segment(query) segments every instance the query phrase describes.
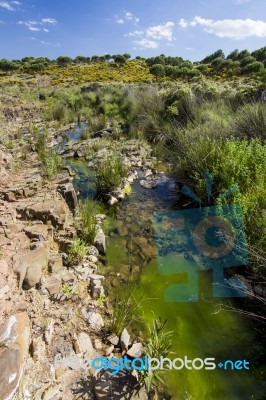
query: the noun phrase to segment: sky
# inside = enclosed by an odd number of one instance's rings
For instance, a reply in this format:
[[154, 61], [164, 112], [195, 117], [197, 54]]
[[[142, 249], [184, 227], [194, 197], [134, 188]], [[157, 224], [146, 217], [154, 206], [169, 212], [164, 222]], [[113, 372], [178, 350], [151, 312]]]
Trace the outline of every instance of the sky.
[[80, 55], [89, 56], [96, 55], [129, 53], [133, 57], [140, 56], [146, 58], [162, 54], [174, 56], [179, 56], [192, 61], [198, 61], [217, 50], [222, 49], [226, 54], [235, 49], [252, 51], [266, 45], [266, 0], [121, 0], [0, 0], [0, 58], [20, 59], [26, 56], [40, 57], [44, 56], [54, 59], [61, 55], [66, 55], [73, 57]]

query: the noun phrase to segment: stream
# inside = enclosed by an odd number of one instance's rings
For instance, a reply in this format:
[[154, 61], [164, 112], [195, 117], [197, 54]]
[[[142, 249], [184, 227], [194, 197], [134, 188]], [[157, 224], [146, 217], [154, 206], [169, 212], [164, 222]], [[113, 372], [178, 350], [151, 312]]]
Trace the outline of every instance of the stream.
[[[108, 224], [107, 231], [107, 245], [106, 264], [102, 271], [107, 278], [106, 289], [110, 302], [116, 295], [117, 291], [127, 288], [124, 284], [136, 282], [146, 299], [143, 303], [144, 320], [148, 323], [158, 317], [168, 321], [167, 328], [174, 331], [173, 340], [173, 353], [170, 357], [184, 359], [185, 355], [191, 360], [198, 358], [215, 358], [216, 365], [227, 360], [247, 360], [250, 369], [233, 370], [229, 367], [225, 370], [217, 366], [215, 370], [191, 369], [168, 370], [164, 375], [168, 390], [174, 400], [184, 400], [263, 400], [266, 392], [265, 377], [265, 362], [262, 358], [263, 348], [259, 324], [237, 313], [220, 309], [218, 305], [222, 300], [208, 297], [186, 302], [165, 301], [164, 294], [166, 287], [180, 283], [175, 273], [164, 275], [159, 272], [156, 244], [154, 239], [153, 218], [155, 212], [167, 212], [180, 209], [178, 189], [173, 178], [162, 171], [159, 175], [158, 186], [154, 189], [146, 189], [140, 185], [141, 171], [139, 171], [139, 177], [132, 185], [132, 193], [119, 204]], [[92, 182], [93, 174], [86, 161], [69, 160], [68, 163], [75, 172], [74, 185], [82, 197], [93, 197], [95, 193]], [[78, 140], [82, 127], [71, 131], [67, 134], [71, 140]], [[208, 275], [201, 274], [200, 288], [208, 287]], [[177, 254], [171, 253], [167, 255], [169, 263], [176, 263]]]

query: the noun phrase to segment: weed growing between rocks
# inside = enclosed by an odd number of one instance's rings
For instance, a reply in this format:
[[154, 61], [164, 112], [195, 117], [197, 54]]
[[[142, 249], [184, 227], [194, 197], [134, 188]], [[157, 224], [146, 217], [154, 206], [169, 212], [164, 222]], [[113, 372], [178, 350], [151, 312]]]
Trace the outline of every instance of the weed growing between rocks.
[[79, 264], [80, 263], [82, 262], [85, 257], [87, 253], [87, 247], [85, 242], [79, 238], [76, 238], [71, 244], [69, 247], [68, 254], [68, 258], [70, 262]]

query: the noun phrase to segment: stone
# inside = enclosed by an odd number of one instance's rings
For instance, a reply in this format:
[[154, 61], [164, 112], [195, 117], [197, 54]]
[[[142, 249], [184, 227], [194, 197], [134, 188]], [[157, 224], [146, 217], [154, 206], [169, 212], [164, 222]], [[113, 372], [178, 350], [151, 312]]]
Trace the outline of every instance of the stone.
[[63, 266], [63, 262], [62, 255], [53, 255], [55, 256], [50, 256], [48, 263], [48, 267], [50, 272], [52, 273], [56, 273], [62, 270]]
[[104, 354], [105, 354], [106, 357], [110, 356], [112, 353], [114, 349], [114, 345], [109, 346], [107, 349], [106, 349]]
[[60, 398], [56, 396], [59, 396], [60, 392], [60, 386], [58, 385], [56, 386], [52, 386], [45, 390], [45, 391], [42, 397], [43, 400], [57, 400]]
[[27, 236], [31, 239], [36, 239], [40, 241], [46, 241], [48, 238], [48, 229], [47, 225], [41, 224], [37, 224], [24, 228], [24, 230]]
[[155, 180], [140, 180], [140, 185], [146, 188], [147, 189], [152, 189], [156, 188], [158, 184], [157, 183]]
[[109, 342], [115, 346], [118, 346], [119, 344], [119, 337], [117, 335], [113, 334], [112, 334], [108, 336], [107, 339]]
[[90, 255], [88, 257], [88, 261], [90, 262], [97, 263], [98, 262], [98, 258], [96, 256]]
[[46, 278], [43, 284], [43, 285], [47, 290], [50, 296], [52, 296], [61, 292], [62, 290], [62, 285], [61, 280], [58, 279], [53, 276], [50, 276]]
[[76, 346], [77, 353], [87, 353], [88, 357], [93, 358], [95, 353], [92, 342], [90, 337], [87, 333], [83, 332], [80, 332], [77, 337], [76, 343], [77, 347]]
[[32, 356], [35, 361], [42, 361], [46, 352], [45, 342], [43, 340], [42, 336], [40, 336], [38, 337], [33, 339], [31, 345], [31, 352]]
[[53, 198], [55, 199], [46, 200], [26, 207], [24, 211], [29, 215], [44, 222], [50, 221], [54, 227], [64, 228], [66, 223], [68, 214], [66, 202], [62, 199]]
[[109, 206], [113, 206], [118, 203], [118, 199], [116, 197], [112, 196], [110, 196], [110, 197], [107, 202], [107, 203]]
[[143, 351], [143, 347], [141, 343], [134, 343], [131, 348], [127, 351], [127, 355], [128, 355], [133, 358], [138, 358], [142, 356]]
[[97, 231], [94, 243], [95, 247], [97, 248], [100, 253], [105, 254], [106, 252], [106, 238], [104, 233], [102, 229], [100, 227]]
[[19, 289], [21, 289], [23, 284], [25, 289], [29, 289], [35, 286], [40, 280], [43, 270], [47, 268], [48, 260], [48, 251], [47, 247], [43, 246], [33, 250], [23, 249], [17, 254], [13, 257], [13, 269], [19, 277]]
[[97, 332], [98, 331], [100, 331], [104, 326], [104, 322], [102, 317], [99, 313], [95, 312], [90, 312], [88, 318], [88, 322], [92, 329]]
[[120, 344], [123, 351], [128, 350], [128, 347], [130, 343], [130, 336], [126, 328], [125, 327], [121, 334], [120, 339]]
[[91, 282], [95, 281], [99, 281], [101, 282], [106, 278], [102, 275], [93, 274], [89, 276], [91, 277], [90, 278]]
[[97, 285], [93, 287], [92, 292], [92, 296], [94, 299], [98, 299], [100, 296], [104, 294], [104, 290], [103, 286], [99, 285]]
[[99, 252], [97, 248], [94, 246], [90, 246], [88, 249], [88, 253], [89, 255], [93, 255], [93, 256], [97, 257], [99, 256]]
[[10, 317], [3, 326], [0, 327], [0, 342], [5, 346], [0, 348], [0, 399], [12, 399], [15, 395], [19, 386], [28, 352], [30, 340], [30, 322], [27, 313], [19, 313]]
[[103, 345], [100, 339], [95, 339], [94, 342], [94, 346], [96, 350], [101, 350], [103, 349]]

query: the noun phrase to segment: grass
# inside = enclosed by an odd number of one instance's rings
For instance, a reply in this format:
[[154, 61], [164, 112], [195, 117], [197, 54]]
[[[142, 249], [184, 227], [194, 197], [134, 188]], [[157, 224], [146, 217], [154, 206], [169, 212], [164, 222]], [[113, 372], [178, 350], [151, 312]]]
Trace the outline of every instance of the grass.
[[133, 326], [138, 323], [142, 322], [142, 304], [144, 300], [144, 294], [140, 291], [138, 287], [132, 285], [129, 289], [129, 287], [124, 288], [124, 291], [118, 293], [114, 302], [111, 317], [108, 326], [108, 330], [116, 335], [120, 336], [124, 328], [128, 328]]
[[97, 231], [96, 217], [95, 219], [96, 214], [101, 213], [102, 209], [96, 202], [87, 198], [87, 199], [79, 201], [79, 221], [78, 226], [80, 231], [80, 235], [85, 243], [93, 245]]
[[96, 189], [99, 194], [104, 194], [108, 193], [122, 185], [121, 184], [123, 179], [127, 176], [128, 172], [128, 168], [124, 164], [121, 156], [114, 154], [108, 154], [103, 161], [100, 162], [96, 170], [95, 179], [94, 185]]
[[71, 244], [69, 247], [68, 254], [68, 260], [72, 263], [81, 263], [84, 259], [87, 254], [87, 246], [85, 242], [79, 238], [76, 238]]

